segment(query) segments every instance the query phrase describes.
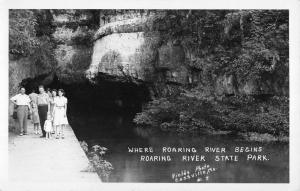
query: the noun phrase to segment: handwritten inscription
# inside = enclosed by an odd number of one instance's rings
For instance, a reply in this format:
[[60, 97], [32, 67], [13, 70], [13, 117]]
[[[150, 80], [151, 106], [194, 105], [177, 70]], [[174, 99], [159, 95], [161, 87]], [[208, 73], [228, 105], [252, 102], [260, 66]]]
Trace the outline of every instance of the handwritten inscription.
[[197, 182], [202, 182], [209, 181], [209, 176], [211, 173], [216, 171], [216, 168], [213, 167], [207, 164], [202, 164], [204, 165], [198, 165], [192, 170], [183, 169], [178, 172], [173, 173], [172, 172], [171, 177], [174, 181], [175, 182], [180, 182], [187, 181], [191, 180], [196, 179]]

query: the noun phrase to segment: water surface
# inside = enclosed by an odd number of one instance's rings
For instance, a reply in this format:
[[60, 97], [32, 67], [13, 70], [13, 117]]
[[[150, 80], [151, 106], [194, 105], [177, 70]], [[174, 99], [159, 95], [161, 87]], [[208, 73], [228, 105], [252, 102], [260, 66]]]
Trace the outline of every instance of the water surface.
[[[196, 177], [180, 181], [183, 182], [201, 182], [224, 183], [287, 183], [289, 180], [289, 149], [288, 144], [278, 143], [250, 143], [235, 137], [220, 135], [182, 135], [175, 133], [169, 133], [163, 132], [157, 129], [141, 128], [137, 127], [131, 122], [135, 112], [122, 112], [106, 111], [104, 112], [90, 113], [72, 112], [69, 118], [72, 126], [79, 140], [84, 140], [90, 145], [98, 144], [109, 149], [105, 157], [113, 165], [114, 169], [108, 180], [110, 182], [175, 182], [174, 175], [177, 173], [194, 172], [196, 167], [201, 167], [205, 168], [205, 164], [216, 170], [207, 175], [199, 175]], [[215, 155], [226, 155], [237, 154], [232, 151], [236, 146], [243, 147], [263, 147], [263, 152], [254, 154], [263, 154], [268, 156], [269, 161], [246, 161], [246, 153], [239, 154], [239, 162], [226, 161], [228, 162], [218, 162], [214, 161]], [[128, 147], [152, 147], [154, 152], [149, 155], [165, 155], [169, 154], [172, 159], [172, 162], [140, 162], [140, 155], [147, 155], [147, 153], [128, 153]], [[163, 146], [168, 147], [194, 147], [199, 151], [196, 153], [162, 153], [161, 151]], [[202, 155], [206, 155], [206, 161], [198, 162], [182, 162], [181, 157], [186, 154], [191, 155], [195, 154]], [[225, 147], [227, 153], [206, 153], [202, 152], [204, 147]]]

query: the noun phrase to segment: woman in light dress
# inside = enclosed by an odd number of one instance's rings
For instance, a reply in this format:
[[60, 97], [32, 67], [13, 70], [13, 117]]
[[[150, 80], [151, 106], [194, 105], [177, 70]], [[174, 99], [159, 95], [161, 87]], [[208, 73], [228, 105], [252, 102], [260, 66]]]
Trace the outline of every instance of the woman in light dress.
[[66, 125], [68, 125], [67, 112], [67, 104], [68, 100], [67, 99], [64, 95], [64, 91], [63, 89], [59, 89], [58, 92], [58, 96], [54, 98], [54, 106], [52, 115], [53, 117], [53, 126], [55, 126], [56, 132], [56, 137], [57, 139], [62, 138], [64, 138], [64, 134], [63, 130]]

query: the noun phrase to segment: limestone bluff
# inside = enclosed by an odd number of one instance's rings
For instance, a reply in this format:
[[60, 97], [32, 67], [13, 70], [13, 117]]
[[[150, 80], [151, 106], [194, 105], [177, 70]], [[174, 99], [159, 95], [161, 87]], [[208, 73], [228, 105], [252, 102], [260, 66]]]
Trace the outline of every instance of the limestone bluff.
[[86, 76], [90, 79], [92, 79], [99, 74], [106, 74], [115, 76], [126, 77], [152, 83], [158, 83], [162, 81], [172, 82], [181, 84], [185, 84], [188, 77], [188, 72], [186, 67], [184, 64], [185, 56], [185, 52], [183, 48], [179, 43], [169, 42], [163, 43], [160, 33], [164, 31], [168, 30], [167, 25], [159, 25], [154, 22], [158, 19], [162, 18], [166, 15], [166, 11], [146, 11], [135, 10], [122, 13], [125, 15], [108, 15], [100, 21], [100, 27], [94, 36], [94, 46], [91, 64], [89, 68], [86, 72]]
[[[190, 84], [196, 86], [202, 83], [206, 87], [209, 82], [203, 82], [205, 65], [214, 64], [210, 57], [204, 53], [211, 47], [206, 45], [207, 32], [195, 30], [195, 27], [202, 28], [218, 25], [219, 29], [215, 33], [226, 40], [233, 26], [238, 27], [237, 19], [244, 19], [244, 29], [240, 26], [241, 30], [245, 30], [247, 20], [253, 11], [225, 11], [157, 10], [37, 10], [38, 14], [48, 16], [40, 23], [48, 23], [48, 29], [41, 29], [43, 37], [48, 36], [53, 43], [53, 51], [46, 54], [53, 54], [53, 58], [44, 61], [42, 56], [32, 59], [33, 55], [15, 59], [12, 52], [10, 56], [10, 82], [12, 87], [24, 79], [44, 74], [50, 74], [44, 83], [49, 83], [55, 74], [63, 81], [67, 83], [77, 82], [87, 79], [91, 80], [99, 74], [134, 80], [134, 79], [152, 83], [152, 89], [162, 95], [168, 94], [166, 87], [171, 84], [186, 85]], [[220, 72], [210, 81], [215, 93], [219, 95], [226, 94], [267, 94], [288, 95], [288, 77], [276, 78], [277, 74], [270, 76], [266, 75], [266, 79], [242, 79], [231, 72], [225, 70]], [[211, 14], [220, 17], [220, 19], [208, 25], [200, 20], [190, 24], [189, 18], [200, 15]], [[272, 52], [266, 52], [265, 58], [273, 63], [279, 62], [278, 57], [274, 56]], [[193, 35], [198, 35], [195, 44], [199, 44], [199, 48], [191, 48], [191, 39]], [[179, 28], [192, 27], [190, 31], [186, 30], [180, 31], [175, 35], [170, 34], [170, 30], [175, 33]], [[225, 14], [225, 20], [221, 19], [221, 14]], [[232, 22], [229, 26], [221, 23]], [[285, 24], [279, 25], [284, 31]], [[9, 94], [16, 91], [14, 86]], [[197, 52], [202, 52], [203, 56], [199, 56]], [[38, 62], [45, 66], [33, 64]], [[182, 18], [188, 18], [184, 23]], [[277, 64], [271, 64], [270, 69]], [[48, 68], [47, 63], [53, 64]], [[282, 57], [280, 63], [285, 61]], [[20, 69], [13, 70], [16, 66]], [[237, 36], [243, 40], [243, 36]], [[23, 71], [21, 75], [17, 71]]]

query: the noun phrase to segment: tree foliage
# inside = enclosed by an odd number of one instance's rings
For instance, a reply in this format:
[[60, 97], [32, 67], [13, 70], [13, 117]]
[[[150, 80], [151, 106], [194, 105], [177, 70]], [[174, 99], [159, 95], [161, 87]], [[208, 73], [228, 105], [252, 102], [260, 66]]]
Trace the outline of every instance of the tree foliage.
[[195, 10], [169, 10], [166, 15], [158, 16], [153, 24], [159, 28], [165, 26], [161, 33], [164, 41], [176, 40], [180, 40], [182, 45], [185, 47], [188, 57], [187, 64], [192, 68], [196, 68], [202, 71], [203, 80], [206, 85], [213, 81], [215, 77], [224, 74], [231, 74], [235, 75], [240, 83], [250, 80], [264, 80], [277, 78], [280, 85], [288, 85], [289, 39], [288, 33], [289, 25], [289, 14], [287, 10], [203, 10], [199, 11]]
[[9, 53], [19, 56], [26, 56], [33, 53], [33, 49], [37, 46], [38, 42], [36, 36], [36, 31], [35, 27], [37, 23], [37, 21], [34, 15], [34, 12], [30, 10], [10, 10], [9, 13]]
[[24, 57], [30, 58], [32, 65], [40, 72], [48, 72], [52, 70], [56, 67], [56, 61], [54, 57], [54, 52], [55, 44], [52, 40], [51, 35], [54, 29], [52, 22], [53, 18], [50, 10], [9, 10], [9, 52], [13, 59], [18, 59]]

